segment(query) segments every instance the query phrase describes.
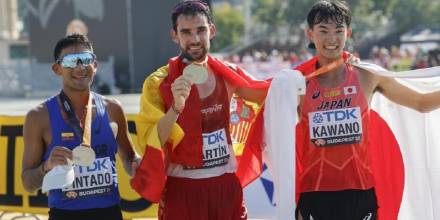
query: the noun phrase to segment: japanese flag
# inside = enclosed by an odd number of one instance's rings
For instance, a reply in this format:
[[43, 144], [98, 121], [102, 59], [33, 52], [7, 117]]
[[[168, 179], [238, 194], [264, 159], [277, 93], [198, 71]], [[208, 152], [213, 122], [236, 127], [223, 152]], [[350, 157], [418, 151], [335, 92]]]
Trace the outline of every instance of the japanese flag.
[[344, 95], [349, 95], [356, 94], [357, 92], [356, 87], [354, 86], [348, 86], [343, 88]]

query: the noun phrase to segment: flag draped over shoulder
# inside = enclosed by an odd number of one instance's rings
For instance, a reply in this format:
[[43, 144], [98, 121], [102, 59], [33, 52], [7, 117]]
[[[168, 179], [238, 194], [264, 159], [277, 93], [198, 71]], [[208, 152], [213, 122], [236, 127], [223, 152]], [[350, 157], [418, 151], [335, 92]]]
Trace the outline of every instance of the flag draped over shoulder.
[[[421, 219], [432, 220], [440, 219], [440, 170], [440, 141], [437, 134], [440, 118], [440, 110], [436, 110], [427, 114], [418, 112], [391, 102], [378, 93], [373, 96], [370, 115], [369, 128], [370, 141], [369, 152], [371, 164], [376, 183], [376, 190], [379, 207], [379, 219], [394, 220], [394, 219], [405, 220]], [[436, 67], [402, 72], [391, 72], [372, 64], [360, 62], [353, 65], [378, 75], [396, 78], [412, 78], [410, 79], [398, 79], [399, 82], [422, 93], [440, 90], [440, 67]], [[318, 59], [314, 58], [303, 64], [297, 68], [306, 75], [314, 71]], [[282, 215], [279, 215], [279, 208], [277, 202], [277, 220], [293, 218], [290, 214], [287, 218], [278, 218], [288, 213], [292, 210], [281, 210]], [[302, 143], [301, 138], [305, 138], [298, 126], [296, 133], [296, 143]], [[274, 177], [275, 188], [290, 187], [278, 183]], [[282, 127], [286, 120], [282, 120], [274, 127]], [[277, 145], [266, 147], [270, 148], [282, 148], [286, 145]], [[266, 100], [265, 108], [268, 109], [271, 100]], [[272, 136], [265, 133], [265, 142]], [[272, 120], [264, 114], [266, 122]], [[293, 178], [286, 174], [285, 178]], [[284, 173], [289, 174], [288, 168]], [[297, 109], [292, 105], [292, 110]], [[348, 57], [345, 52], [344, 58]], [[275, 78], [271, 84], [274, 85]], [[269, 92], [273, 89], [271, 85]], [[295, 144], [298, 148], [302, 146]]]
[[295, 196], [295, 182], [296, 178], [295, 173], [296, 166], [295, 153], [295, 138], [296, 140], [295, 130], [298, 119], [297, 115], [298, 95], [304, 95], [305, 91], [305, 79], [299, 71], [291, 70], [282, 70], [274, 76], [266, 100], [264, 112], [264, 140], [265, 146], [263, 152], [263, 158], [273, 176], [276, 219], [293, 219], [295, 215], [295, 209], [296, 205]]
[[404, 186], [404, 166], [402, 157], [398, 143], [392, 131], [382, 117], [373, 110], [371, 110], [370, 115], [369, 133], [370, 137], [370, 145], [368, 151], [370, 155], [372, 169], [376, 184], [375, 189], [379, 206], [378, 215], [380, 219], [397, 219], [402, 199]]
[[[177, 121], [172, 127], [170, 138], [164, 147], [161, 146], [157, 130], [157, 124], [160, 119], [171, 106], [173, 99], [171, 91], [171, 85], [177, 77], [181, 75], [184, 67], [186, 66], [181, 57], [175, 57], [170, 60], [167, 66], [161, 68], [152, 74], [145, 80], [141, 97], [141, 103], [139, 116], [136, 122], [137, 128], [137, 133], [140, 145], [145, 148], [144, 155], [140, 165], [137, 169], [134, 177], [131, 182], [132, 187], [144, 198], [152, 202], [159, 202], [166, 180], [166, 170], [168, 162], [177, 163], [185, 166], [198, 167], [202, 167], [202, 147], [200, 102], [197, 91], [194, 84], [186, 103], [186, 107], [180, 115]], [[270, 86], [268, 81], [259, 81], [254, 79], [236, 66], [227, 64], [216, 58], [208, 56], [208, 64], [215, 74], [218, 74], [229, 83], [234, 86], [258, 89], [266, 89]], [[248, 148], [246, 143], [251, 143], [255, 145], [261, 144], [261, 139], [254, 142], [246, 142], [246, 132], [259, 130], [250, 128], [256, 118], [262, 118], [258, 116], [259, 108], [258, 104], [247, 104], [252, 107], [247, 112], [241, 111], [242, 115], [237, 115], [243, 117], [247, 116], [249, 124], [244, 131], [240, 133], [240, 140], [244, 142], [244, 152]], [[239, 167], [244, 166], [243, 160], [240, 160]], [[247, 178], [249, 171], [244, 174], [243, 178]], [[249, 160], [244, 160], [244, 163], [249, 163]], [[238, 96], [235, 100], [241, 100]], [[245, 100], [239, 103], [247, 103]]]
[[[380, 114], [385, 120], [395, 135], [401, 150], [405, 167], [405, 181], [402, 201], [398, 215], [398, 220], [412, 220], [416, 219], [433, 220], [440, 219], [440, 140], [438, 136], [440, 117], [440, 109], [427, 113], [421, 113], [392, 102], [380, 94], [375, 94], [372, 101], [372, 108]], [[440, 90], [440, 77], [420, 80], [418, 79], [399, 79], [398, 81], [403, 84], [422, 93], [438, 90]], [[428, 72], [428, 69], [410, 71], [416, 76], [420, 73]], [[384, 160], [390, 160], [395, 159], [384, 153]], [[393, 179], [397, 177], [393, 174], [386, 179]], [[440, 76], [440, 71], [437, 71], [437, 76]], [[388, 219], [397, 219], [395, 218], [385, 218]]]
[[[387, 124], [394, 133], [401, 150], [404, 164], [404, 186], [402, 202], [398, 204], [401, 207], [388, 207], [392, 210], [398, 210], [398, 214], [391, 216], [385, 216], [384, 219], [392, 219], [407, 220], [420, 219], [433, 220], [440, 219], [440, 170], [440, 142], [437, 134], [440, 117], [440, 110], [436, 110], [429, 113], [421, 113], [397, 104], [390, 101], [377, 92], [373, 97], [372, 104], [372, 109], [374, 109], [385, 119]], [[353, 64], [358, 67], [378, 75], [396, 78], [400, 83], [421, 93], [425, 93], [440, 90], [440, 66], [435, 67], [398, 72], [389, 71], [371, 63], [358, 62]], [[385, 173], [382, 180], [387, 180], [386, 184], [391, 185], [383, 188], [388, 191], [383, 190], [384, 200], [393, 200], [397, 201], [396, 195], [400, 195], [401, 185], [392, 182], [393, 180], [403, 178], [403, 173], [397, 172], [392, 173]], [[391, 164], [396, 163], [396, 159], [401, 159], [399, 158], [388, 156], [393, 154], [393, 149], [384, 149], [383, 160], [392, 160]], [[384, 165], [377, 166], [377, 162], [375, 169], [383, 169]], [[380, 213], [385, 211], [379, 209]], [[377, 157], [372, 160], [379, 160]], [[391, 189], [391, 193], [387, 192]], [[384, 184], [377, 183], [383, 186]], [[373, 154], [377, 156], [382, 155]]]

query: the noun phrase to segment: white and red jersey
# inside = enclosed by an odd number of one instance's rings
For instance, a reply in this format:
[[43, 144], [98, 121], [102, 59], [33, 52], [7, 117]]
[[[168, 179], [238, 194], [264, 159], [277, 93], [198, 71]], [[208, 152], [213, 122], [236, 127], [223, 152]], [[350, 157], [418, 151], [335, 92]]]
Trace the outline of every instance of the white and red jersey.
[[307, 87], [301, 111], [300, 127], [305, 135], [297, 141], [303, 141], [302, 146], [297, 149], [299, 175], [299, 192], [324, 191], [335, 191], [349, 189], [368, 189], [374, 186], [374, 182], [367, 150], [369, 142], [368, 137], [369, 107], [365, 96], [359, 82], [356, 69], [346, 64], [345, 71], [345, 81], [338, 86], [333, 88], [321, 87], [316, 77], [307, 82]]
[[[168, 169], [168, 175], [170, 176], [197, 179], [214, 177], [223, 175], [225, 173], [234, 173], [236, 170], [236, 163], [235, 154], [233, 150], [229, 126], [229, 101], [227, 89], [224, 80], [217, 74], [211, 73], [215, 80], [215, 86], [212, 92], [207, 97], [201, 98], [201, 108], [200, 112], [201, 116], [203, 145], [202, 147], [203, 155], [203, 166], [199, 168], [186, 167], [179, 164], [170, 163]], [[187, 107], [191, 107], [190, 103]]]

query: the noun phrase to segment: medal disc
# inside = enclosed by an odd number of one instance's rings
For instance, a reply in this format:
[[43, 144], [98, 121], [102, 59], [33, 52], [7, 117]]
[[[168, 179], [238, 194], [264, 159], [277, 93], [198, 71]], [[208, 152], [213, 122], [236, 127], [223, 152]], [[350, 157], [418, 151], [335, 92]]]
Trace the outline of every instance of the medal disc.
[[72, 153], [73, 155], [73, 163], [82, 166], [89, 166], [94, 163], [95, 157], [95, 153], [91, 147], [80, 145], [73, 149]]
[[208, 77], [208, 72], [206, 68], [202, 66], [198, 65], [191, 64], [187, 66], [186, 66], [183, 71], [183, 75], [188, 76], [191, 81], [196, 84], [202, 84], [207, 81]]

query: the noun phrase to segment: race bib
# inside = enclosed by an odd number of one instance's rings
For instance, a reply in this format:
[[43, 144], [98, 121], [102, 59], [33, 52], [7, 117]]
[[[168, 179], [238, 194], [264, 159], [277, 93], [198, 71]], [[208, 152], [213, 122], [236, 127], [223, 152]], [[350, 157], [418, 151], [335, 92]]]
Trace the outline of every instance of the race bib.
[[203, 168], [210, 168], [227, 164], [230, 156], [230, 152], [225, 130], [226, 129], [222, 129], [209, 133], [203, 133]]
[[324, 147], [334, 145], [350, 144], [360, 142], [362, 137], [362, 122], [361, 111], [359, 107], [355, 107], [351, 108], [339, 109], [324, 111], [310, 112], [308, 116], [309, 118], [309, 123], [310, 139], [316, 146], [320, 147]]
[[81, 166], [75, 166], [74, 170], [75, 174], [75, 179], [72, 185], [68, 187], [62, 189], [63, 195], [63, 199], [74, 199], [87, 197], [94, 196], [98, 196], [108, 194], [112, 192], [115, 175], [117, 175], [112, 173], [113, 165], [109, 156], [104, 158], [97, 158], [93, 163], [93, 164], [87, 167]]

